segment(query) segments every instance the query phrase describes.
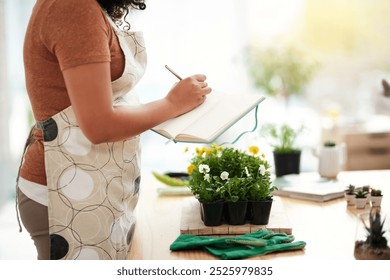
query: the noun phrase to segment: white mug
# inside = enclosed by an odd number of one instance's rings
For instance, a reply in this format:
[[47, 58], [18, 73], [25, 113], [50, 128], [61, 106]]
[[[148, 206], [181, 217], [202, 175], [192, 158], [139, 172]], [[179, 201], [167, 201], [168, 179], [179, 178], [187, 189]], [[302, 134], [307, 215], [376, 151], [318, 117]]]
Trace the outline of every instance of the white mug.
[[328, 147], [324, 146], [320, 148], [318, 155], [319, 160], [318, 171], [320, 176], [326, 178], [333, 179], [337, 178], [338, 174], [341, 170], [346, 161], [346, 145], [343, 143], [332, 147]]

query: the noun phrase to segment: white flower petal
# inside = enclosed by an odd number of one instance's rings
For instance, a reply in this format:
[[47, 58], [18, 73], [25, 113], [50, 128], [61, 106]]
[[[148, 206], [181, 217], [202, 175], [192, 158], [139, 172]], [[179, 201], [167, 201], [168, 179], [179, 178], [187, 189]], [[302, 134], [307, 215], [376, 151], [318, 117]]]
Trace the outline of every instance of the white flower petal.
[[229, 177], [229, 173], [225, 171], [223, 171], [220, 176], [221, 179], [223, 180], [227, 180]]
[[199, 167], [199, 172], [202, 173], [208, 173], [210, 170], [209, 166], [206, 164], [200, 164]]
[[266, 169], [264, 165], [260, 165], [259, 167], [259, 171], [262, 176], [264, 176], [265, 175]]
[[245, 167], [245, 170], [247, 177], [251, 177], [251, 176], [247, 167]]

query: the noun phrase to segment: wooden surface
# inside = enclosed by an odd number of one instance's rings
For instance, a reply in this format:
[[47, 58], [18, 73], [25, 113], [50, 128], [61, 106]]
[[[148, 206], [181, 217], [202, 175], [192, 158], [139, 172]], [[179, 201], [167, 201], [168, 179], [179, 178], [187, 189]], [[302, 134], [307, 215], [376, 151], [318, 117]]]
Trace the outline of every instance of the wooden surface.
[[263, 228], [274, 231], [276, 233], [285, 232], [283, 233], [292, 234], [292, 228], [279, 197], [275, 197], [271, 210], [269, 222], [267, 225], [253, 225], [248, 223], [243, 225], [233, 225], [223, 224], [219, 226], [205, 226], [201, 219], [200, 210], [200, 203], [193, 197], [183, 200], [181, 212], [180, 233], [182, 234], [205, 235], [235, 235], [253, 232]]
[[[369, 212], [369, 205], [364, 209], [357, 209], [353, 206], [347, 206], [346, 201], [342, 198], [326, 202], [313, 202], [283, 197], [279, 197], [292, 228], [295, 241], [305, 241], [307, 244], [304, 250], [276, 253], [256, 257], [251, 259], [326, 259], [330, 260], [341, 259], [354, 259], [353, 253], [359, 214]], [[195, 250], [171, 252], [168, 248], [180, 234], [181, 212], [183, 202], [190, 197], [182, 196], [158, 196], [157, 189], [162, 185], [151, 176], [143, 176], [140, 199], [137, 208], [137, 223], [129, 259], [164, 260], [174, 259], [178, 260], [193, 259], [205, 260], [217, 258], [201, 250]], [[374, 188], [381, 188], [384, 195], [381, 210], [384, 216], [390, 219], [390, 170], [372, 170], [368, 171], [351, 171], [339, 173], [340, 180], [346, 181], [357, 186], [370, 185]]]

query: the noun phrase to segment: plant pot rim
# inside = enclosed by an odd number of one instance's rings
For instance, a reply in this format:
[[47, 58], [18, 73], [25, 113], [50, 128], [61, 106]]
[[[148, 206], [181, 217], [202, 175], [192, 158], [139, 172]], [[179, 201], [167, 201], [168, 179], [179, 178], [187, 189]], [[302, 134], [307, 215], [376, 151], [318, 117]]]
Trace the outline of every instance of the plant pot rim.
[[273, 198], [269, 199], [259, 200], [248, 200], [248, 202], [266, 202], [273, 201]]
[[244, 200], [236, 200], [238, 201], [225, 200], [222, 202], [229, 203], [239, 203], [248, 202], [251, 200], [246, 199]]
[[289, 151], [285, 151], [273, 150], [274, 155], [275, 154], [298, 154], [302, 152], [302, 150], [300, 149], [294, 149]]
[[213, 201], [205, 201], [199, 200], [198, 199], [199, 203], [205, 204], [214, 203], [224, 203], [225, 201], [221, 199]]

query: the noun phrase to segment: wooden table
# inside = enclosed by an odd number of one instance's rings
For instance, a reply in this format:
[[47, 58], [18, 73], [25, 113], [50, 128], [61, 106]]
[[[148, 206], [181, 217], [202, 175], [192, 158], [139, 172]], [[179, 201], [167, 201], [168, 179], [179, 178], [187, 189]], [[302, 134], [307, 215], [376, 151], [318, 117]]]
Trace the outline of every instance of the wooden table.
[[[289, 258], [300, 259], [327, 259], [331, 260], [338, 259], [354, 259], [353, 251], [358, 222], [358, 214], [369, 211], [369, 205], [364, 210], [357, 209], [353, 206], [347, 206], [344, 198], [334, 200], [326, 202], [314, 202], [284, 197], [279, 197], [292, 226], [292, 233], [297, 241], [305, 241], [307, 244], [304, 250], [276, 253], [257, 257], [254, 259], [284, 259]], [[172, 252], [168, 249], [170, 245], [180, 234], [180, 225], [182, 202], [189, 197], [183, 196], [159, 196], [156, 189], [162, 184], [149, 175], [145, 177], [141, 185], [141, 193], [137, 211], [138, 218], [131, 252], [128, 258], [140, 260], [199, 259], [199, 260], [216, 259], [215, 257], [201, 250], [182, 251]], [[375, 188], [381, 188], [384, 195], [381, 210], [384, 216], [390, 219], [390, 170], [371, 170], [369, 171], [347, 171], [339, 173], [339, 179], [357, 186], [369, 185]]]

